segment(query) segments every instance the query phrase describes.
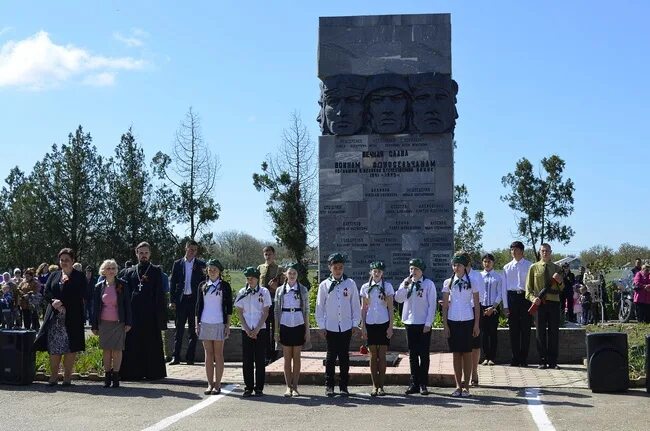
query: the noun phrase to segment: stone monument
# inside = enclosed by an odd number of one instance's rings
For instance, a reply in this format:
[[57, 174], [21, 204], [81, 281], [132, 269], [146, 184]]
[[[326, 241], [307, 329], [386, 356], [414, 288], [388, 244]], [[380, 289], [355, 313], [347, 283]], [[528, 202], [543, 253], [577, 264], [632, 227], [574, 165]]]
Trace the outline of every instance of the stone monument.
[[396, 285], [408, 274], [408, 260], [420, 256], [427, 264], [426, 274], [440, 288], [451, 272], [449, 260], [453, 251], [453, 133], [458, 115], [456, 109], [457, 84], [451, 77], [451, 27], [449, 14], [321, 17], [319, 28], [318, 75], [321, 81], [320, 113], [318, 119], [323, 134], [319, 138], [319, 270], [321, 279], [328, 275], [327, 256], [336, 250], [348, 255], [346, 274], [356, 280], [359, 286], [368, 279], [369, 262], [382, 259], [386, 264], [385, 277]]

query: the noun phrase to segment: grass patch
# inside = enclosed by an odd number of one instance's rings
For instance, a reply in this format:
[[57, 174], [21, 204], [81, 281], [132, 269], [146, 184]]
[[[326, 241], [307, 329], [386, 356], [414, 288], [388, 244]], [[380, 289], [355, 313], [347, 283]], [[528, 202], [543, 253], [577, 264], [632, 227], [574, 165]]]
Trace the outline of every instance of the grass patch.
[[627, 333], [628, 337], [629, 373], [631, 379], [637, 379], [645, 375], [645, 336], [650, 333], [650, 324], [638, 323], [619, 323], [615, 324], [607, 324], [606, 326], [592, 325], [585, 326], [587, 333], [612, 332], [622, 332]]
[[[98, 373], [103, 373], [103, 368], [102, 351], [99, 347], [99, 340], [97, 336], [91, 335], [86, 340], [86, 350], [77, 355], [73, 372], [81, 374]], [[49, 354], [46, 352], [36, 352], [36, 372], [44, 372], [49, 375], [51, 374], [49, 359]]]

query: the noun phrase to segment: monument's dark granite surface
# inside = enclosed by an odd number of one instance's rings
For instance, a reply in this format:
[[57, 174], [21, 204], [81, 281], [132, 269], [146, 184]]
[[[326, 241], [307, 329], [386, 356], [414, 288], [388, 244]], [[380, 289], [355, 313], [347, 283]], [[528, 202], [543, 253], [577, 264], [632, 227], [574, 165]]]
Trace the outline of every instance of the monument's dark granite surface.
[[346, 273], [360, 284], [367, 279], [369, 262], [379, 259], [387, 263], [386, 278], [397, 283], [407, 274], [409, 258], [421, 256], [427, 263], [427, 275], [439, 285], [449, 272], [449, 258], [453, 251], [453, 132], [458, 116], [455, 105], [458, 86], [451, 78], [450, 19], [449, 14], [321, 18], [319, 36], [319, 76], [322, 82], [319, 121], [323, 135], [319, 139], [319, 245], [321, 278], [327, 275], [326, 257], [333, 251], [347, 253], [349, 261]]

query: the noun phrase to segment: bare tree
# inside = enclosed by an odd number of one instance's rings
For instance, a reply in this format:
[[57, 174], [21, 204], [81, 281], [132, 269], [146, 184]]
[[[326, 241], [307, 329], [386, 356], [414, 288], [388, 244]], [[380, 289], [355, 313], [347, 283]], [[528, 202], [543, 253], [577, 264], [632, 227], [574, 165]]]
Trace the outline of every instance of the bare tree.
[[290, 116], [290, 122], [289, 127], [283, 130], [281, 142], [275, 154], [267, 156], [261, 165], [262, 173], [253, 173], [253, 184], [258, 191], [268, 191], [267, 210], [274, 224], [273, 232], [279, 244], [284, 245], [298, 262], [303, 262], [308, 244], [308, 237], [315, 232], [315, 209], [317, 196], [315, 188], [317, 173], [315, 157], [316, 153], [314, 145], [305, 126], [297, 112], [293, 112]]
[[202, 231], [208, 223], [218, 219], [220, 206], [214, 199], [213, 194], [215, 184], [220, 168], [220, 164], [218, 156], [212, 154], [202, 138], [199, 116], [190, 107], [184, 121], [181, 122], [176, 134], [172, 152], [172, 157], [159, 151], [153, 159], [156, 172], [160, 178], [170, 183], [176, 190], [178, 201], [176, 212], [178, 223], [189, 224], [189, 237], [194, 240], [198, 233]]

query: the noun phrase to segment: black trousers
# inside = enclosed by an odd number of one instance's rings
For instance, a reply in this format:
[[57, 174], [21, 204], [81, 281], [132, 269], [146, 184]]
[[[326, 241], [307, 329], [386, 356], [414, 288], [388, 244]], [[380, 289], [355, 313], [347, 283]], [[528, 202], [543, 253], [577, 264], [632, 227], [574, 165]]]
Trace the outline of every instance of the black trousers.
[[410, 382], [411, 386], [424, 386], [428, 385], [428, 379], [430, 360], [429, 352], [430, 348], [431, 331], [423, 333], [424, 325], [411, 324], [406, 324], [408, 348], [409, 348]]
[[274, 362], [277, 358], [277, 351], [276, 351], [274, 335], [275, 331], [274, 304], [273, 302], [269, 309], [269, 311], [266, 322], [266, 326], [268, 329], [266, 339], [267, 346], [266, 347], [266, 359], [267, 363]]
[[507, 295], [509, 306], [509, 315], [508, 320], [512, 354], [512, 361], [519, 364], [526, 363], [528, 355], [530, 343], [531, 325], [532, 320], [528, 312], [531, 302], [526, 299], [524, 294], [519, 294], [513, 291], [508, 291]]
[[187, 322], [189, 334], [188, 335], [189, 342], [186, 354], [186, 361], [194, 361], [197, 341], [197, 336], [195, 328], [195, 317], [196, 313], [195, 309], [196, 303], [196, 299], [195, 295], [183, 295], [181, 302], [176, 305], [176, 329], [174, 351], [173, 356], [176, 360], [180, 360], [183, 338], [185, 329], [185, 325]]
[[640, 303], [636, 302], [638, 303], [634, 303], [635, 307], [637, 322], [642, 323], [650, 323], [650, 304]]
[[261, 329], [258, 334], [256, 339], [252, 339], [242, 330], [243, 375], [245, 386], [245, 390], [250, 390], [263, 391], [265, 380], [265, 359], [267, 329]]
[[560, 311], [560, 306], [559, 302], [549, 301], [540, 305], [537, 311], [536, 320], [536, 335], [537, 347], [540, 359], [540, 364], [546, 364], [550, 366], [556, 366], [557, 362], [559, 347], [559, 333]]
[[26, 329], [38, 330], [40, 327], [40, 325], [37, 312], [30, 309], [21, 309], [21, 313], [24, 327]]
[[484, 312], [488, 307], [481, 306], [481, 313], [479, 325], [480, 325], [480, 337], [481, 335], [483, 354], [485, 359], [495, 361], [497, 349], [497, 334], [499, 318], [497, 311], [495, 310], [491, 316], [484, 316]]
[[342, 389], [347, 389], [349, 378], [349, 351], [352, 329], [342, 332], [337, 332], [327, 331], [326, 335], [327, 347], [325, 371], [325, 382], [327, 387], [334, 387], [335, 377], [335, 364], [338, 357], [340, 374], [339, 387]]

